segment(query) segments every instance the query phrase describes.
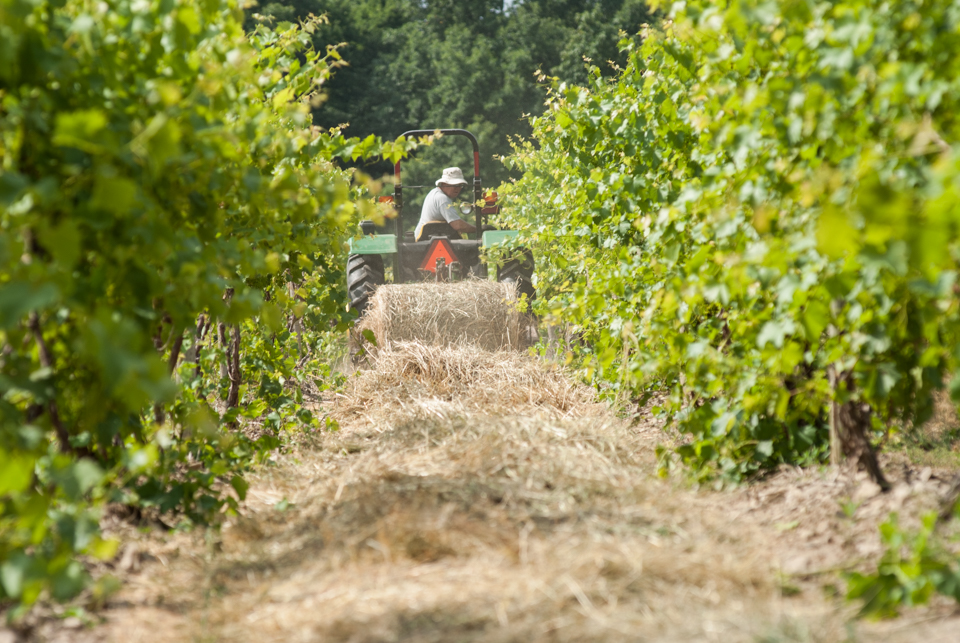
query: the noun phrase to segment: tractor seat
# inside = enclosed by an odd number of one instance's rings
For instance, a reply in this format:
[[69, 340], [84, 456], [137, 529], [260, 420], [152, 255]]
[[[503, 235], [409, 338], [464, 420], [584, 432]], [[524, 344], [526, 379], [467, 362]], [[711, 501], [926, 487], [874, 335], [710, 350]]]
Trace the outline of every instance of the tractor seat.
[[452, 239], [462, 239], [462, 237], [447, 221], [439, 221], [435, 222], [428, 222], [422, 227], [420, 235], [415, 241], [427, 240], [435, 236], [446, 236]]

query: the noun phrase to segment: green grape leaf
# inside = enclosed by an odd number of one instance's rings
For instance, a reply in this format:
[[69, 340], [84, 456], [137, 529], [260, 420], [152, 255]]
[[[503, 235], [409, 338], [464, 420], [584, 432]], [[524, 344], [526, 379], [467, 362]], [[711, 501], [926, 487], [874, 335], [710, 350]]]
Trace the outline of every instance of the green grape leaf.
[[54, 284], [48, 283], [37, 286], [22, 282], [14, 281], [0, 286], [0, 329], [6, 330], [12, 328], [23, 320], [27, 313], [44, 309], [54, 303], [59, 298], [59, 292]]
[[72, 147], [91, 153], [100, 151], [102, 147], [98, 134], [106, 128], [108, 122], [107, 115], [100, 109], [89, 109], [57, 114], [52, 142], [57, 145]]
[[34, 468], [34, 457], [29, 454], [19, 454], [13, 451], [0, 450], [0, 497], [10, 494], [16, 494], [25, 491], [33, 478]]

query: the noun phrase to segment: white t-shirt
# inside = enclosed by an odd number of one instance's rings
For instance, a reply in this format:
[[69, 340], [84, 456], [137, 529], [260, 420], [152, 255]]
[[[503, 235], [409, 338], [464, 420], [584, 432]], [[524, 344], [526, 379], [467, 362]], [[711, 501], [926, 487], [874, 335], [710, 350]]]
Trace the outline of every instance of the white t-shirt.
[[458, 214], [457, 209], [452, 200], [438, 187], [436, 187], [428, 193], [423, 203], [420, 219], [415, 231], [415, 239], [419, 238], [423, 227], [426, 223], [444, 221], [450, 223], [457, 220], [461, 220]]

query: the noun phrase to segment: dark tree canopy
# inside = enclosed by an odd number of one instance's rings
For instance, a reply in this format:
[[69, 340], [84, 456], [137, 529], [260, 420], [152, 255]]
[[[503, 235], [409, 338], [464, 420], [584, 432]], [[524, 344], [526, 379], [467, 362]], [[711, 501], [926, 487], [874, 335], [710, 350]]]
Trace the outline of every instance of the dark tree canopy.
[[[329, 98], [314, 114], [314, 122], [326, 128], [349, 122], [345, 134], [364, 137], [373, 134], [390, 138], [415, 128], [462, 127], [472, 130], [480, 139], [485, 185], [495, 185], [508, 176], [505, 168], [491, 158], [509, 152], [508, 136], [531, 134], [523, 114], [541, 114], [546, 89], [535, 79], [537, 71], [573, 84], [587, 81], [584, 57], [591, 59], [604, 73], [614, 73], [608, 61], [624, 61], [617, 46], [623, 32], [633, 35], [650, 16], [643, 0], [523, 0], [515, 3], [496, 0], [290, 0], [262, 5], [252, 11], [281, 20], [294, 20], [312, 14], [326, 14], [331, 22], [316, 34], [316, 45], [344, 43], [341, 53], [350, 65], [339, 70], [329, 84]], [[438, 164], [458, 162], [459, 156], [450, 156], [450, 146], [438, 146], [423, 155]]]

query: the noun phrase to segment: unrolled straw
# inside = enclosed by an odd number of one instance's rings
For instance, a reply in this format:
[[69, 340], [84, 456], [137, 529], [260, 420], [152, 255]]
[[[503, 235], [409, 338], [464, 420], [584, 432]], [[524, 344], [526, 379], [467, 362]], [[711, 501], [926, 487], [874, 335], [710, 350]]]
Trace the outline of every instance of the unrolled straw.
[[393, 342], [388, 349], [380, 350], [372, 364], [353, 378], [335, 413], [343, 419], [360, 415], [376, 420], [371, 414], [394, 419], [405, 411], [420, 415], [420, 408], [427, 399], [455, 402], [458, 408], [463, 411], [510, 415], [535, 410], [558, 416], [579, 415], [595, 412], [596, 405], [592, 390], [575, 382], [559, 368], [550, 367], [527, 355], [512, 350], [482, 351], [468, 345], [452, 346], [430, 345], [419, 342]]

